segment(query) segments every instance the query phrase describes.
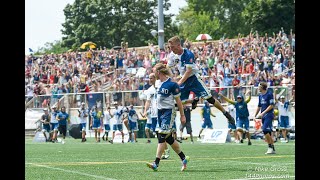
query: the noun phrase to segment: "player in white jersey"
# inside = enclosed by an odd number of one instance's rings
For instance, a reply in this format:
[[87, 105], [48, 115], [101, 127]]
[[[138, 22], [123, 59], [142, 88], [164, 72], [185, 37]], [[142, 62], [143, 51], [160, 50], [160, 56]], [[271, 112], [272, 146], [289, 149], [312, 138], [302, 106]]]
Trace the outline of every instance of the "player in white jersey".
[[[134, 109], [133, 105], [130, 105], [130, 109], [128, 114], [129, 122], [129, 129], [130, 127], [129, 134], [131, 136], [129, 136], [131, 140], [131, 142], [138, 142], [136, 138], [137, 138], [137, 133], [139, 129], [138, 128], [138, 122], [137, 122], [139, 118], [138, 115]], [[132, 141], [132, 139], [132, 132], [134, 136]]]
[[173, 59], [169, 59], [168, 64], [169, 67], [176, 64], [180, 73], [181, 79], [177, 82], [180, 87], [181, 95], [180, 100], [185, 103], [188, 103], [189, 99], [189, 95], [192, 90], [196, 96], [196, 98], [192, 100], [192, 109], [195, 109], [200, 98], [207, 100], [211, 104], [213, 104], [216, 108], [220, 110], [228, 120], [228, 123], [235, 124], [235, 120], [224, 108], [219, 101], [212, 97], [212, 96], [208, 89], [204, 83], [201, 79], [199, 75], [199, 70], [196, 65], [194, 55], [191, 51], [185, 48], [182, 48], [179, 36], [174, 36], [168, 40], [169, 47], [174, 54], [178, 55], [178, 58]]
[[279, 112], [278, 119], [279, 117], [280, 126], [279, 126], [282, 133], [282, 137], [286, 140], [284, 142], [288, 143], [288, 139], [287, 136], [289, 128], [289, 107], [290, 103], [293, 99], [293, 98], [287, 101], [286, 102], [285, 96], [281, 95], [280, 98], [280, 102], [278, 99], [276, 94], [277, 90], [278, 89], [275, 89], [275, 93], [274, 98], [275, 96], [275, 102], [276, 106], [278, 109], [278, 114]]
[[49, 105], [49, 111], [51, 115], [50, 121], [51, 127], [51, 129], [50, 134], [53, 134], [49, 136], [52, 136], [52, 138], [51, 138], [53, 143], [58, 141], [57, 140], [58, 126], [59, 126], [58, 121], [56, 118], [56, 117], [59, 113], [60, 111], [58, 110], [59, 104], [58, 102], [57, 106], [53, 105], [51, 108]]
[[89, 111], [85, 106], [85, 103], [83, 102], [82, 101], [80, 109], [78, 111], [79, 114], [78, 115], [80, 122], [80, 130], [82, 134], [82, 141], [80, 142], [85, 142], [86, 140], [86, 125], [88, 121]]
[[110, 121], [112, 117], [113, 119], [113, 114], [111, 113], [111, 109], [109, 105], [106, 110], [103, 114], [103, 121], [105, 133], [102, 138], [104, 142], [105, 141], [109, 142], [111, 141], [108, 141], [108, 134], [111, 129], [110, 126]]
[[145, 132], [147, 139], [147, 143], [151, 143], [150, 136], [150, 131], [152, 124], [151, 111], [149, 107], [149, 111], [148, 109], [146, 116], [147, 120], [145, 127]]
[[118, 103], [116, 102], [114, 102], [115, 109], [114, 109], [112, 114], [114, 115], [115, 120], [115, 124], [113, 124], [113, 129], [112, 127], [113, 131], [112, 140], [111, 139], [110, 143], [114, 143], [113, 142], [115, 135], [115, 131], [119, 130], [121, 132], [122, 136], [122, 143], [124, 143], [124, 140], [123, 125], [122, 126], [123, 121], [122, 116], [123, 112], [123, 108], [122, 106], [118, 106]]

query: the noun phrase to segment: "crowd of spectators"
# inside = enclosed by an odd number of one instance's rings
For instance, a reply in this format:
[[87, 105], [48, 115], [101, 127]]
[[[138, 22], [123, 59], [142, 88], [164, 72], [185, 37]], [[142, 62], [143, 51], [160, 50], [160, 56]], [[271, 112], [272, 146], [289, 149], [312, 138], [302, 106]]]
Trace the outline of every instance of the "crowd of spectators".
[[[146, 48], [127, 48], [115, 49], [97, 48], [97, 50], [89, 49], [84, 52], [68, 52], [61, 54], [48, 54], [41, 56], [28, 55], [25, 59], [25, 81], [26, 103], [34, 97], [40, 97], [34, 107], [46, 107], [49, 102], [54, 103], [66, 93], [78, 93], [112, 91], [128, 91], [143, 90], [147, 88], [148, 80], [148, 75], [154, 65], [158, 62], [167, 63], [170, 54], [170, 50], [166, 45], [164, 50], [159, 50], [157, 46], [151, 44]], [[291, 30], [288, 35], [281, 30], [280, 32], [269, 35], [259, 36], [258, 32], [251, 31], [249, 35], [242, 37], [239, 33], [238, 38], [234, 39], [222, 38], [218, 41], [198, 42], [185, 41], [183, 46], [189, 49], [194, 53], [196, 62], [204, 82], [210, 89], [213, 95], [217, 97], [219, 91], [230, 97], [235, 97], [242, 92], [243, 86], [257, 86], [261, 82], [266, 82], [271, 86], [291, 86], [294, 94], [295, 76], [294, 68], [295, 64], [295, 35]], [[137, 92], [129, 92], [130, 104], [139, 105], [139, 96]], [[177, 68], [172, 69], [174, 78], [179, 77], [179, 72]], [[144, 68], [144, 75], [138, 76], [136, 74], [140, 68]], [[121, 98], [114, 92], [113, 100]], [[233, 87], [231, 91], [227, 91], [227, 87]]]

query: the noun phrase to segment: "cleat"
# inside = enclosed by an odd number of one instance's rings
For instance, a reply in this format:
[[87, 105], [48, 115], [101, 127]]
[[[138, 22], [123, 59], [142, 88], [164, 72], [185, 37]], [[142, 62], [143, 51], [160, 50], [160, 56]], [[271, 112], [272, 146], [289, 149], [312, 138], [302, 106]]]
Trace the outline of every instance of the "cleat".
[[151, 143], [151, 140], [147, 140], [147, 143]]
[[273, 149], [269, 147], [266, 153], [264, 154], [276, 154], [276, 153]]
[[186, 156], [184, 160], [182, 162], [182, 166], [181, 171], [184, 171], [187, 167], [187, 163], [189, 162], [190, 158], [189, 156]]
[[113, 144], [113, 140], [108, 141], [112, 144]]
[[231, 116], [229, 112], [225, 111], [224, 115], [226, 115], [224, 116], [228, 119], [228, 123], [232, 124], [230, 125], [235, 125], [235, 121], [233, 117]]
[[147, 166], [152, 169], [152, 170], [157, 171], [158, 166], [153, 162], [154, 163], [147, 163]]
[[240, 143], [243, 143], [243, 139], [242, 140], [241, 138]]
[[251, 140], [250, 142], [249, 140], [248, 145], [252, 145]]
[[195, 109], [197, 106], [197, 104], [199, 100], [198, 96], [197, 98], [196, 96], [193, 100], [192, 105], [192, 109]]
[[182, 141], [178, 139], [176, 139], [177, 142], [182, 143]]
[[102, 140], [105, 141], [105, 137], [103, 136], [102, 135]]

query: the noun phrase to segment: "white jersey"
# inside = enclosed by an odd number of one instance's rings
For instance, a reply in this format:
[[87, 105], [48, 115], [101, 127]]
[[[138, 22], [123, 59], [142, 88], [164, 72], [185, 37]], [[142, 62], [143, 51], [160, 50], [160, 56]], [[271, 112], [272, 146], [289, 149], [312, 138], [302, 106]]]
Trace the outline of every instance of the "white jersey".
[[152, 87], [149, 87], [147, 91], [145, 91], [145, 92], [147, 96], [147, 100], [150, 100], [150, 106], [149, 108], [151, 112], [149, 113], [151, 113], [151, 117], [155, 117], [159, 116], [156, 114], [158, 113], [157, 106], [157, 98], [156, 100], [157, 94], [156, 89], [154, 85], [150, 86]]
[[280, 101], [278, 101], [277, 105], [279, 113], [279, 117], [282, 116], [289, 116], [288, 112], [289, 110], [289, 102], [287, 101], [283, 103]]
[[149, 124], [152, 124], [151, 109], [149, 107], [149, 110], [147, 112], [147, 122], [145, 123]]
[[108, 112], [110, 111], [104, 111], [103, 123], [104, 125], [109, 124], [110, 126], [110, 122], [111, 118], [112, 118], [110, 113]]
[[79, 109], [79, 113], [80, 115], [79, 119], [80, 123], [87, 123], [88, 115], [89, 117], [89, 112], [87, 108], [83, 108], [85, 109]]
[[231, 105], [228, 105], [228, 111], [233, 118], [236, 119], [236, 109], [234, 105], [233, 104], [229, 104]]
[[180, 55], [175, 54], [171, 51], [170, 55], [169, 53], [169, 58], [168, 63], [167, 63], [169, 67], [173, 67], [177, 66], [178, 69], [181, 77], [185, 74], [186, 70], [186, 68], [191, 68], [192, 70], [192, 71], [189, 77], [199, 74], [199, 70], [195, 63], [194, 54], [189, 50], [185, 48], [183, 48], [183, 53]]
[[50, 112], [51, 116], [50, 123], [58, 123], [58, 119], [57, 121], [56, 117], [59, 112], [60, 111], [54, 111]]
[[112, 110], [114, 117], [116, 125], [117, 124], [122, 124], [122, 120], [121, 117], [123, 113], [123, 107], [122, 106], [118, 106], [118, 108], [113, 110], [113, 112]]

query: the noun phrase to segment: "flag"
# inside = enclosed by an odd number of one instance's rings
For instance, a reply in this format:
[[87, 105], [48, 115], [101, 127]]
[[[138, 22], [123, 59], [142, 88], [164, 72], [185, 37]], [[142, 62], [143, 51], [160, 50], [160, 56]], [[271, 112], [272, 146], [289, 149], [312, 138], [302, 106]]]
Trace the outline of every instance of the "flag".
[[32, 53], [34, 51], [30, 48], [29, 47], [29, 52]]

